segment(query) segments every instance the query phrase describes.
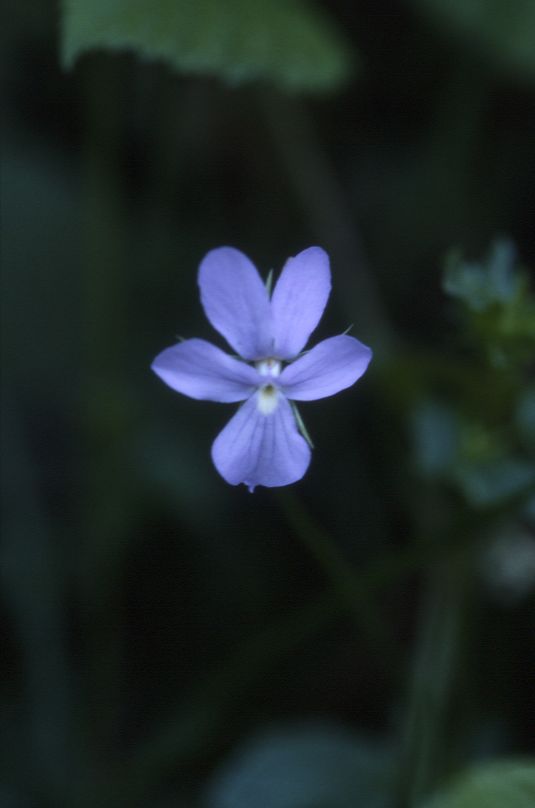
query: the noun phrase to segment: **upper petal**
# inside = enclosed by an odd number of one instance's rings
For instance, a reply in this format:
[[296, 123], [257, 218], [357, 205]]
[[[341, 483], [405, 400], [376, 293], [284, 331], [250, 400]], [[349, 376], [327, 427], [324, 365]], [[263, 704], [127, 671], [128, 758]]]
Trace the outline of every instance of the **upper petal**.
[[302, 350], [319, 321], [325, 308], [331, 288], [331, 279], [328, 256], [324, 250], [319, 247], [310, 247], [287, 261], [275, 286], [271, 302], [275, 340], [275, 356], [288, 359], [294, 357]]
[[200, 265], [198, 279], [203, 307], [210, 322], [225, 338], [230, 345], [245, 359], [256, 359], [271, 355], [273, 343], [272, 320], [268, 294], [264, 284], [252, 262], [239, 250], [229, 247], [223, 247], [212, 250], [205, 256]]
[[280, 375], [278, 382], [288, 398], [298, 400], [313, 400], [329, 396], [352, 385], [365, 371], [372, 357], [372, 350], [356, 339], [347, 335], [341, 335], [324, 340], [285, 368]]
[[155, 373], [167, 384], [175, 390], [196, 399], [202, 399], [223, 402], [233, 402], [247, 399], [262, 381], [254, 368], [226, 354], [215, 346], [201, 339], [190, 339], [166, 349], [157, 356], [151, 366]]
[[269, 414], [263, 414], [258, 407], [258, 393], [245, 402], [217, 437], [212, 447], [212, 459], [218, 471], [226, 481], [233, 485], [245, 483], [251, 491], [258, 485], [269, 487], [283, 486], [294, 482], [302, 478], [308, 467], [311, 455], [310, 449], [303, 437], [299, 434], [290, 404], [280, 392], [278, 406]]

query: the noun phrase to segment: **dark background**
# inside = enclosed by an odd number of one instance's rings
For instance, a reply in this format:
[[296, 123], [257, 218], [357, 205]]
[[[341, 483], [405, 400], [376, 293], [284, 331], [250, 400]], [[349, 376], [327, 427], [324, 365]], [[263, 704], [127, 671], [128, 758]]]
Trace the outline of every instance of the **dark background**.
[[[533, 508], [528, 516], [522, 500], [494, 497], [476, 505], [451, 479], [429, 479], [416, 465], [412, 423], [429, 397], [470, 410], [473, 422], [490, 417], [492, 435], [508, 433], [509, 410], [495, 403], [511, 381], [498, 380], [460, 336], [460, 317], [440, 286], [444, 257], [452, 246], [481, 261], [496, 236], [512, 238], [523, 266], [534, 266], [535, 98], [533, 73], [511, 69], [499, 50], [478, 48], [413, 2], [321, 3], [359, 64], [342, 88], [320, 95], [287, 94], [268, 81], [229, 87], [215, 76], [179, 76], [164, 64], [102, 51], [85, 54], [69, 73], [59, 66], [59, 8], [46, 2], [18, 3], [9, 11], [4, 65], [3, 226], [4, 634], [0, 688], [5, 749], [0, 802], [8, 806], [248, 806], [254, 797], [209, 796], [208, 791], [226, 769], [238, 745], [247, 750], [254, 734], [272, 728], [274, 749], [289, 727], [303, 727], [301, 739], [320, 733], [357, 744], [382, 772], [365, 805], [409, 805], [468, 763], [483, 758], [533, 754]], [[314, 341], [346, 329], [375, 349], [375, 360], [355, 389], [300, 409], [317, 448], [304, 481], [282, 490], [232, 488], [219, 478], [210, 461], [210, 443], [233, 412], [232, 407], [188, 400], [167, 389], [148, 369], [155, 355], [179, 336], [219, 340], [203, 316], [196, 285], [197, 264], [208, 250], [228, 243], [246, 252], [264, 275], [307, 246], [320, 243], [331, 255], [334, 293]], [[487, 552], [497, 533], [524, 542], [487, 563]], [[508, 575], [507, 558], [523, 551], [528, 582]], [[302, 808], [310, 802], [270, 800], [260, 788], [258, 808]], [[438, 443], [450, 440], [440, 418], [430, 428]], [[301, 782], [283, 753], [283, 780]]]

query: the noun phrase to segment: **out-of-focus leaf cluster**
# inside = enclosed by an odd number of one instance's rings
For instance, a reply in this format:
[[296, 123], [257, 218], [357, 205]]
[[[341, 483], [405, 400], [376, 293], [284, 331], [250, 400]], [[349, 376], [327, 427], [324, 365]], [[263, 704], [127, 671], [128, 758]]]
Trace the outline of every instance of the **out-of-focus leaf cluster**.
[[519, 441], [521, 437], [515, 421], [500, 427], [492, 427], [481, 420], [468, 416], [454, 405], [427, 399], [414, 410], [411, 421], [415, 461], [418, 470], [427, 480], [440, 481], [453, 484], [473, 507], [485, 507], [504, 502], [535, 489], [535, 463], [532, 455], [521, 451]]
[[[515, 264], [515, 249], [508, 240], [496, 240], [485, 260], [479, 263], [464, 261], [458, 252], [447, 257], [443, 281], [443, 289], [455, 302], [453, 313], [458, 335], [443, 366], [439, 359], [425, 364], [427, 382], [417, 381], [420, 392], [419, 399], [411, 402], [411, 429], [416, 467], [427, 480], [452, 484], [473, 507], [487, 507], [535, 492], [535, 390], [529, 381], [530, 366], [535, 356], [535, 304], [526, 273]], [[469, 364], [464, 363], [469, 352]]]
[[444, 291], [462, 304], [461, 314], [464, 325], [476, 349], [487, 357], [494, 366], [503, 368], [521, 366], [535, 360], [535, 298], [530, 290], [527, 273], [515, 265], [515, 248], [509, 240], [501, 239], [493, 244], [486, 258], [481, 263], [466, 261], [458, 251], [451, 252], [447, 259], [443, 283]]

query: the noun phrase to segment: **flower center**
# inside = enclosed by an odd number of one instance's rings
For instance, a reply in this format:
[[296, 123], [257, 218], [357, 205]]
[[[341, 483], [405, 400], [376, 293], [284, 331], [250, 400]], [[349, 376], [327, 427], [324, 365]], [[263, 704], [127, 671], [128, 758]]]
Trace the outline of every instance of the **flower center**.
[[257, 402], [258, 410], [264, 415], [269, 415], [274, 412], [278, 405], [279, 390], [272, 384], [268, 383], [259, 389]]
[[278, 377], [280, 374], [282, 365], [281, 361], [275, 358], [268, 358], [257, 361], [255, 364], [256, 369], [258, 370], [259, 374], [263, 376], [267, 376]]

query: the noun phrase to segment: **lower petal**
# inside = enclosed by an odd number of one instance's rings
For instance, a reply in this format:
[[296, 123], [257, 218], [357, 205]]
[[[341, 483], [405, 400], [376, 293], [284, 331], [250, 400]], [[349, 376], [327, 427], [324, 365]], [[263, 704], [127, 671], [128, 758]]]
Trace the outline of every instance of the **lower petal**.
[[258, 408], [258, 392], [245, 402], [217, 437], [212, 447], [212, 458], [217, 470], [226, 481], [233, 485], [244, 483], [252, 492], [257, 485], [269, 487], [284, 486], [297, 481], [303, 477], [309, 465], [311, 456], [310, 448], [298, 431], [294, 415], [287, 399], [281, 393], [276, 408], [267, 415]]

